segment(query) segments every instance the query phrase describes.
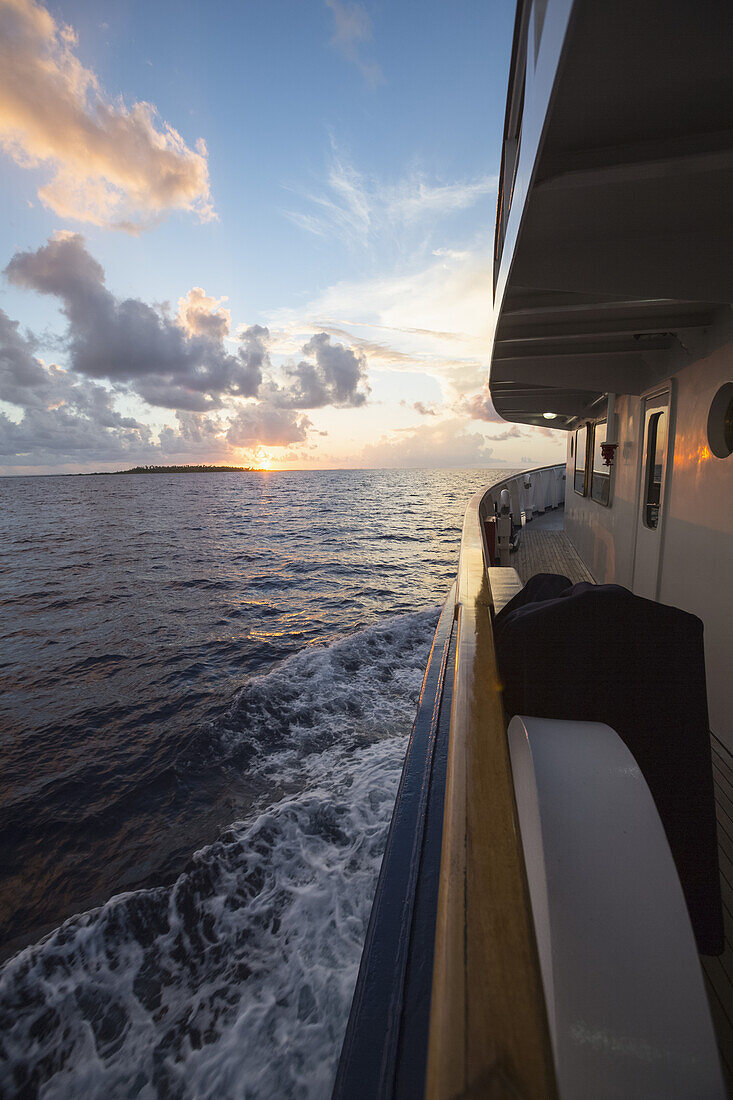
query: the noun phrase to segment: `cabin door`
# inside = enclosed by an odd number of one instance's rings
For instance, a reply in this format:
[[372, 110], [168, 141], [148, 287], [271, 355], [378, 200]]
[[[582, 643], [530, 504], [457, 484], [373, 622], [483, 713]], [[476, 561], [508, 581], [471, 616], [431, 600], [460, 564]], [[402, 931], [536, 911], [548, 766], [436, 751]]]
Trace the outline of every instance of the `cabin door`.
[[665, 497], [670, 451], [671, 392], [667, 389], [643, 399], [643, 438], [641, 452], [641, 466], [633, 581], [633, 591], [644, 598], [657, 600], [666, 508]]

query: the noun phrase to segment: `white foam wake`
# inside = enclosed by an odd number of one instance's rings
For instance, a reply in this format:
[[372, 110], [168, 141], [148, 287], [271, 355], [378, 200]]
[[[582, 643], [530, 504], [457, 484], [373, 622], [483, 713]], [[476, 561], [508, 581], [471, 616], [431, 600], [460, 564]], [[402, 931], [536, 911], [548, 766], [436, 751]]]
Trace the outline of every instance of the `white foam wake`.
[[389, 621], [334, 644], [304, 651], [244, 689], [218, 737], [221, 750], [234, 754], [246, 745], [249, 763], [286, 788], [300, 787], [251, 819], [231, 826], [217, 843], [197, 853], [174, 886], [122, 895], [96, 910], [70, 920], [40, 944], [27, 949], [6, 965], [0, 976], [0, 1091], [39, 1093], [43, 1096], [323, 1097], [329, 1093], [349, 1006], [381, 855], [436, 615], [432, 611]]

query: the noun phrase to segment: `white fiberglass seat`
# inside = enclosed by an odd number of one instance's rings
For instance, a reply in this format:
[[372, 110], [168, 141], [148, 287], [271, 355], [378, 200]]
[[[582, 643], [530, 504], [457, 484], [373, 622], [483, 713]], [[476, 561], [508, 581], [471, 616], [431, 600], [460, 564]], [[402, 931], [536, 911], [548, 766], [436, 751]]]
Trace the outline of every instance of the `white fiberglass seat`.
[[717, 1048], [692, 928], [671, 852], [649, 789], [631, 752], [609, 725], [514, 716], [508, 731], [516, 800], [561, 1100], [616, 1098], [690, 1098], [725, 1097]]

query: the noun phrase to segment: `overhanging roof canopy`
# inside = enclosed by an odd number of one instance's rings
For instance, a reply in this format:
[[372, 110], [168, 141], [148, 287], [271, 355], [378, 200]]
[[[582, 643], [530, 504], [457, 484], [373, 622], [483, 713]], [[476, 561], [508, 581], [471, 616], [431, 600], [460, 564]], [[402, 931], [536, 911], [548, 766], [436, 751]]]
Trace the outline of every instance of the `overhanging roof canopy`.
[[[668, 372], [669, 364], [700, 347], [701, 338], [733, 300], [733, 64], [733, 20], [727, 0], [695, 5], [686, 0], [617, 0], [612, 4], [575, 0], [550, 78], [549, 105], [538, 125], [527, 117], [542, 99], [532, 89], [542, 78], [544, 40], [552, 47], [553, 21], [569, 0], [551, 0], [539, 5], [518, 5], [497, 221], [495, 331], [489, 387], [497, 410], [508, 420], [541, 424], [543, 411], [560, 413], [555, 426], [571, 426], [579, 416], [588, 415], [604, 392], [640, 393]], [[512, 208], [516, 180], [523, 183]], [[533, 148], [527, 135], [539, 134]]]

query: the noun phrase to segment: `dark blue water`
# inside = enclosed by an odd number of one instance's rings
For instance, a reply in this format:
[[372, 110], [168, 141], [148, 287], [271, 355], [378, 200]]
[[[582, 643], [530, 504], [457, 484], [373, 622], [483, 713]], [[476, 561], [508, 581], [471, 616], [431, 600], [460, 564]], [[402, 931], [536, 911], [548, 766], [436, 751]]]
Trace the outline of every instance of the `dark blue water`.
[[463, 510], [473, 491], [507, 474], [495, 471], [339, 471], [265, 474], [192, 474], [0, 479], [0, 729], [0, 917], [4, 957], [28, 945], [0, 973], [0, 1089], [52, 1096], [102, 1095], [317, 1096], [328, 1093], [405, 746], [438, 611], [455, 573]]

